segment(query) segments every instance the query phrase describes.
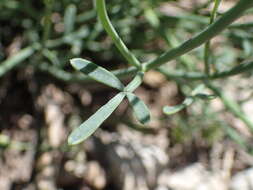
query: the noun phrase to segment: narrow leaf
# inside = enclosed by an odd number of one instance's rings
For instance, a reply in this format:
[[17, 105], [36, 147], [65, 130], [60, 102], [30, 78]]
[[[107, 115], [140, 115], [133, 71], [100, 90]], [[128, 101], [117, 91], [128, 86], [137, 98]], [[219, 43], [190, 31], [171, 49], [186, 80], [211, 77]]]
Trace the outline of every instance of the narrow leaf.
[[77, 10], [76, 6], [74, 4], [70, 4], [72, 5], [69, 5], [66, 9], [64, 16], [64, 31], [65, 35], [68, 34], [69, 34], [73, 31], [75, 22], [76, 21], [75, 17], [76, 19], [76, 14]]
[[157, 28], [159, 26], [160, 22], [160, 21], [157, 15], [154, 10], [155, 9], [150, 8], [146, 8], [148, 9], [145, 9], [144, 14], [147, 20], [150, 24], [152, 27]]
[[75, 69], [79, 70], [83, 73], [87, 75], [91, 78], [97, 81], [106, 85], [117, 89], [123, 91], [124, 87], [124, 86], [117, 77], [110, 72], [103, 68], [87, 60], [79, 58], [75, 58], [70, 60], [71, 64]]
[[163, 112], [168, 115], [171, 115], [176, 113], [182, 110], [193, 103], [194, 102], [194, 98], [192, 97], [187, 97], [182, 104], [181, 104], [174, 106], [166, 106], [163, 108]]
[[125, 96], [125, 93], [122, 93], [122, 92], [118, 94], [107, 103], [103, 106], [94, 114], [90, 117], [83, 123], [77, 128], [72, 132], [68, 138], [68, 144], [71, 145], [79, 144], [80, 143], [86, 139], [95, 132], [98, 127], [107, 119], [118, 106], [121, 103]]
[[0, 63], [0, 77], [1, 77], [6, 73], [12, 69], [20, 64], [22, 64], [24, 60], [31, 56], [35, 52], [36, 48], [35, 50], [36, 47], [31, 46], [23, 49], [18, 52], [17, 53], [6, 60]]
[[150, 121], [150, 113], [148, 108], [145, 104], [145, 103], [132, 93], [128, 92], [126, 94], [130, 104], [134, 111], [134, 113], [136, 117], [140, 123], [144, 124]]

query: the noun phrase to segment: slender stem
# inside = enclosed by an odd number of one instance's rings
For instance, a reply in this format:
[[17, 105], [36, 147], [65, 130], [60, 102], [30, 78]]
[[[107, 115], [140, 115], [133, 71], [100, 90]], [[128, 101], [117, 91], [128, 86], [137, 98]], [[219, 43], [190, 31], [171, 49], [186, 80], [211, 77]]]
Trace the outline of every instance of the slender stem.
[[83, 27], [81, 27], [81, 28], [62, 37], [54, 39], [47, 40], [46, 44], [45, 44], [47, 48], [54, 48], [60, 46], [64, 44], [70, 44], [68, 43], [75, 41], [73, 40], [77, 40], [86, 39], [89, 34], [89, 30], [87, 28]]
[[253, 22], [248, 22], [244, 23], [240, 23], [231, 25], [229, 28], [234, 29], [234, 28], [237, 29], [237, 28], [242, 29], [252, 28], [253, 26]]
[[[171, 71], [171, 72], [166, 69], [160, 67], [156, 69], [158, 71], [164, 75], [169, 78], [179, 78], [191, 80], [201, 80], [206, 79], [206, 75], [202, 73], [194, 72], [189, 72]], [[209, 76], [209, 79], [215, 79], [224, 78], [232, 76], [243, 73], [244, 72], [251, 71], [253, 68], [253, 61], [249, 61], [247, 62], [239, 64], [241, 65], [236, 66], [229, 70], [214, 74]]]
[[[180, 44], [178, 40], [174, 34], [172, 33], [168, 33], [168, 31], [167, 31], [163, 29], [162, 28], [163, 32], [162, 30], [162, 36], [167, 43], [167, 44], [173, 48], [179, 46], [177, 45], [181, 45]], [[182, 64], [186, 69], [190, 71], [191, 69], [192, 71], [192, 66], [193, 66], [191, 58], [189, 55], [184, 55], [180, 57], [179, 58], [179, 59]]]
[[33, 55], [35, 51], [38, 47], [40, 45], [36, 44], [29, 47], [25, 48], [21, 50], [16, 54], [12, 56], [8, 59], [0, 63], [0, 77], [1, 77], [9, 71], [20, 64], [26, 59], [32, 55]]
[[138, 72], [137, 74], [131, 82], [125, 87], [124, 91], [128, 92], [132, 92], [140, 86], [143, 81], [143, 79], [144, 73], [142, 72]]
[[210, 73], [210, 41], [209, 41], [205, 44], [204, 53], [204, 57], [205, 71], [206, 76], [209, 77]]
[[209, 83], [206, 83], [209, 88], [218, 96], [219, 96], [222, 101], [227, 109], [237, 117], [243, 121], [249, 128], [253, 133], [253, 121], [249, 119], [241, 109], [239, 105], [234, 101], [226, 96], [220, 89]]
[[249, 146], [245, 139], [242, 135], [237, 132], [237, 130], [231, 127], [227, 124], [223, 122], [222, 121], [221, 126], [225, 131], [228, 137], [229, 137], [233, 140], [243, 148], [247, 150], [249, 150], [250, 147]]
[[52, 24], [51, 19], [52, 11], [54, 0], [44, 0], [45, 6], [46, 6], [45, 9], [44, 26], [43, 36], [42, 41], [43, 46], [45, 46], [46, 42], [49, 38], [50, 36], [51, 26]]
[[108, 34], [113, 40], [115, 44], [121, 53], [125, 58], [128, 62], [129, 64], [134, 66], [141, 70], [141, 65], [137, 58], [134, 56], [126, 46], [117, 33], [110, 21], [106, 10], [105, 0], [96, 0], [96, 6], [99, 19], [102, 24], [104, 28]]
[[[193, 21], [193, 22], [201, 24], [209, 24], [210, 22], [210, 20], [205, 16], [198, 15], [192, 14], [185, 14], [181, 15], [163, 15], [161, 16], [166, 17], [174, 19]], [[253, 27], [253, 22], [246, 22], [244, 23], [238, 23], [232, 24], [229, 26], [227, 27], [230, 29], [244, 29]], [[248, 12], [247, 11], [243, 13], [245, 14], [244, 15]]]
[[251, 0], [240, 0], [235, 6], [228, 11], [221, 17], [215, 22], [207, 27], [206, 29], [196, 36], [180, 45], [180, 46], [169, 51], [163, 54], [159, 57], [152, 61], [144, 64], [144, 69], [145, 71], [149, 70], [153, 68], [156, 68], [163, 64], [176, 58], [177, 57], [182, 55], [190, 51], [206, 42], [224, 30], [234, 21], [242, 15], [242, 13], [249, 9], [253, 7], [253, 1]]
[[[210, 49], [210, 41], [209, 41], [205, 44], [204, 55], [205, 71], [205, 73], [208, 77], [210, 74], [210, 52], [211, 54]], [[218, 8], [221, 2], [221, 0], [214, 0], [214, 5], [210, 18], [210, 24], [212, 24], [213, 23], [215, 19], [217, 14]]]

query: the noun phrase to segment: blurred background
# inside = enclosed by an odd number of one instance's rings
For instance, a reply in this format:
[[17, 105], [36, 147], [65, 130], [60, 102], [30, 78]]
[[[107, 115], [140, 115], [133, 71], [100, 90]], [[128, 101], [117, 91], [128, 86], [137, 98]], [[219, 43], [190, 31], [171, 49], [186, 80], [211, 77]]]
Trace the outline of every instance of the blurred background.
[[[114, 96], [115, 91], [103, 85], [89, 81], [81, 74], [75, 71], [69, 64], [70, 58], [80, 57], [88, 59], [99, 65], [111, 70], [127, 68], [126, 62], [103, 29], [97, 19], [93, 0], [46, 0], [42, 1], [32, 0], [0, 0], [0, 190], [158, 190], [253, 190], [253, 102], [252, 95], [253, 75], [252, 71], [228, 78], [214, 80], [213, 84], [221, 90], [216, 99], [208, 101], [199, 100], [179, 113], [167, 117], [162, 111], [163, 106], [180, 104], [189, 95], [193, 87], [204, 82], [200, 80], [186, 79], [176, 75], [184, 72], [203, 73], [203, 46], [166, 64], [165, 68], [170, 72], [166, 76], [157, 71], [149, 71], [145, 76], [143, 85], [136, 90], [136, 94], [147, 104], [151, 111], [151, 122], [146, 126], [140, 125], [133, 116], [127, 102], [123, 102], [113, 114], [100, 128], [97, 132], [82, 144], [70, 147], [66, 141], [69, 133]], [[213, 0], [126, 0], [111, 0], [106, 2], [108, 13], [113, 24], [125, 43], [143, 63], [153, 59], [162, 53], [178, 45], [207, 27], [213, 4]], [[249, 9], [245, 15], [221, 34], [213, 39], [211, 45], [212, 72], [223, 72], [253, 57], [253, 9]], [[218, 17], [239, 1], [233, 0], [223, 0], [219, 8]], [[120, 78], [125, 84], [132, 78], [128, 75]], [[206, 89], [211, 94], [217, 92]]]

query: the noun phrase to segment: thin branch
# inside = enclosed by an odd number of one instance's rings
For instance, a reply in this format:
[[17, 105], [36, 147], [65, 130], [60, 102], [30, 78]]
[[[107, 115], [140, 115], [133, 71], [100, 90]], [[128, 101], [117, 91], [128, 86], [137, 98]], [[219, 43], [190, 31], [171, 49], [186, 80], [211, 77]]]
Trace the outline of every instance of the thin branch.
[[1, 77], [9, 71], [20, 64], [26, 59], [31, 56], [35, 52], [36, 48], [36, 45], [34, 45], [29, 47], [28, 47], [21, 50], [17, 53], [1, 63], [0, 64], [0, 77]]
[[[253, 68], [253, 60], [246, 62], [232, 68], [232, 69], [211, 75], [209, 77], [210, 80], [219, 79], [229, 77], [246, 72], [251, 71]], [[169, 71], [166, 69], [162, 67], [155, 69], [166, 76], [166, 77], [171, 78], [180, 78], [190, 80], [202, 80], [206, 79], [206, 75], [202, 73], [196, 72], [191, 72]]]
[[53, 4], [54, 4], [54, 0], [44, 0], [45, 6], [46, 6], [45, 9], [44, 26], [43, 30], [43, 34], [42, 43], [44, 47], [45, 45], [47, 40], [49, 39], [51, 30], [52, 23], [51, 19]]
[[251, 0], [240, 0], [235, 6], [228, 11], [221, 17], [215, 22], [211, 25], [209, 25], [206, 29], [196, 36], [180, 45], [179, 47], [171, 49], [171, 50], [163, 54], [159, 57], [152, 61], [147, 63], [145, 63], [144, 67], [146, 71], [151, 69], [156, 68], [163, 64], [176, 58], [177, 57], [182, 55], [198, 47], [204, 43], [208, 41], [217, 35], [224, 30], [233, 22], [238, 18], [247, 10], [253, 7], [253, 1]]
[[132, 65], [140, 69], [141, 68], [141, 64], [140, 63], [137, 59], [130, 51], [126, 46], [117, 33], [110, 21], [106, 10], [105, 0], [96, 0], [97, 11], [99, 19], [101, 22], [104, 28], [108, 34], [113, 40], [115, 44], [121, 53], [123, 55], [130, 65]]
[[[205, 45], [204, 52], [204, 57], [205, 69], [205, 73], [208, 77], [210, 74], [210, 53], [211, 55], [210, 48], [210, 41], [208, 41]], [[212, 24], [213, 23], [215, 19], [217, 14], [218, 8], [221, 2], [221, 0], [214, 0], [214, 5], [210, 18], [210, 24]]]
[[[42, 64], [37, 65], [37, 68], [42, 71], [50, 74], [54, 77], [60, 80], [67, 82], [81, 82], [79, 83], [93, 82], [88, 77], [82, 74], [76, 74], [70, 73], [54, 66], [50, 65], [46, 63], [42, 63]], [[177, 79], [182, 78], [180, 79], [195, 80], [201, 80], [206, 79], [206, 75], [202, 73], [197, 72], [193, 72], [173, 71], [169, 72], [168, 70], [162, 67], [155, 69], [167, 77], [172, 79], [176, 78]], [[253, 61], [248, 61], [248, 62], [240, 64], [241, 65], [236, 66], [229, 70], [214, 74], [209, 76], [209, 79], [220, 79], [233, 76], [239, 74], [249, 71], [253, 70]], [[116, 76], [121, 79], [128, 78], [133, 76], [137, 73], [138, 69], [135, 67], [130, 67], [126, 69], [120, 69], [112, 71], [112, 73]], [[1, 72], [0, 75], [1, 77]]]

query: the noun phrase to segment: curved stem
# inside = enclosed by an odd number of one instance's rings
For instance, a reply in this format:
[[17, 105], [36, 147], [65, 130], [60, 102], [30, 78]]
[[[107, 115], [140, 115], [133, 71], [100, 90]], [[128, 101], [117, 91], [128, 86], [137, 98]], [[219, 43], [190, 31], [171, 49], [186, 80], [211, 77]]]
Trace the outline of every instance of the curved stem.
[[215, 36], [224, 30], [234, 21], [242, 15], [242, 13], [249, 9], [253, 7], [253, 1], [251, 0], [240, 0], [235, 6], [228, 11], [221, 17], [215, 22], [208, 27], [202, 32], [193, 38], [185, 42], [181, 45], [180, 46], [169, 51], [163, 54], [159, 57], [152, 61], [147, 63], [143, 66], [145, 71], [149, 70], [153, 68], [156, 68], [161, 65], [176, 58], [177, 57], [182, 55], [190, 51], [208, 41]]
[[[210, 74], [210, 52], [211, 54], [210, 49], [210, 41], [209, 41], [205, 44], [204, 55], [205, 71], [205, 73], [208, 77]], [[221, 2], [221, 0], [214, 0], [214, 5], [210, 18], [210, 24], [212, 24], [213, 23], [215, 19], [217, 14], [218, 8]]]
[[141, 65], [139, 61], [137, 59], [129, 50], [119, 36], [111, 23], [108, 16], [106, 9], [105, 0], [96, 0], [96, 6], [99, 19], [101, 22], [104, 28], [108, 34], [113, 40], [115, 44], [121, 53], [123, 55], [130, 65], [132, 65], [140, 69], [141, 71]]

